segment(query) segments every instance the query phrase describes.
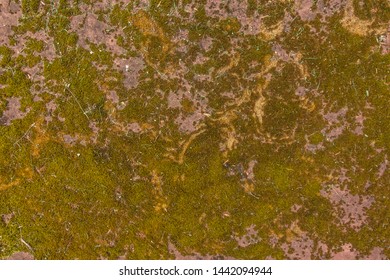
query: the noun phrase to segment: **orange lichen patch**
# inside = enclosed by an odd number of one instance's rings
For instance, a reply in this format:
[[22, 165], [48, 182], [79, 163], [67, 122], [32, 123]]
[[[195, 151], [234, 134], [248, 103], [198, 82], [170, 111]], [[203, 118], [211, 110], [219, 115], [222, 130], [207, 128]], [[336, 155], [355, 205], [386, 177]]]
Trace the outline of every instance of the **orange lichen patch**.
[[301, 160], [306, 162], [313, 163], [314, 163], [314, 159], [312, 157], [308, 156], [306, 156], [302, 155], [300, 158]]
[[233, 122], [237, 117], [236, 113], [232, 110], [222, 113], [217, 113], [221, 116], [214, 120], [218, 123], [221, 133], [223, 137], [224, 141], [221, 145], [222, 151], [222, 156], [227, 157], [229, 151], [233, 150], [238, 142], [237, 138], [236, 137], [237, 135]]
[[24, 178], [27, 179], [32, 179], [34, 175], [34, 173], [32, 169], [33, 168], [27, 167], [25, 168], [24, 168], [18, 171], [18, 175], [19, 175]]
[[241, 106], [241, 105], [250, 101], [251, 95], [252, 92], [248, 89], [244, 89], [242, 95], [232, 102], [228, 103], [229, 106], [233, 105], [237, 106]]
[[162, 187], [162, 181], [161, 176], [159, 176], [156, 170], [153, 170], [151, 175], [152, 175], [151, 183], [152, 183], [154, 187], [153, 192], [156, 195], [161, 196], [163, 192]]
[[225, 133], [225, 141], [226, 139], [224, 146], [226, 148], [224, 151], [224, 155], [227, 156], [227, 151], [229, 151], [233, 150], [236, 146], [238, 142], [237, 137], [236, 139], [237, 134], [236, 134], [234, 126], [230, 125], [227, 127], [225, 127], [221, 128], [221, 131], [224, 135]]
[[139, 11], [130, 18], [130, 20], [144, 35], [149, 36], [155, 36], [159, 38], [163, 41], [167, 41], [164, 33], [161, 27], [144, 11]]
[[278, 23], [272, 26], [272, 28], [270, 28], [264, 25], [260, 27], [260, 36], [263, 40], [268, 41], [270, 41], [281, 35], [283, 32], [284, 27], [283, 22], [284, 21], [279, 21]]
[[226, 66], [224, 66], [217, 70], [216, 76], [218, 77], [223, 75], [233, 68], [237, 66], [240, 60], [240, 54], [238, 53], [233, 53], [229, 62]]
[[280, 138], [279, 139], [279, 140], [283, 140], [285, 143], [286, 144], [290, 145], [294, 143], [295, 141], [295, 135], [298, 125], [296, 124], [290, 133], [284, 132]]
[[368, 35], [368, 34], [371, 30], [370, 26], [372, 25], [373, 21], [374, 20], [363, 20], [356, 17], [354, 13], [353, 2], [352, 0], [351, 0], [347, 2], [345, 9], [345, 13], [344, 17], [341, 21], [342, 24], [344, 28], [345, 28], [352, 33], [362, 36]]
[[166, 55], [171, 47], [171, 44], [161, 27], [144, 11], [139, 11], [134, 15], [130, 18], [130, 22], [136, 27], [137, 27], [142, 34], [147, 37], [147, 39], [140, 51], [143, 52], [145, 61], [150, 65], [150, 59], [149, 61], [147, 49], [151, 42], [150, 39], [151, 36], [157, 37], [161, 41], [162, 45], [161, 54]]
[[266, 104], [266, 99], [263, 94], [263, 89], [267, 88], [269, 81], [267, 81], [263, 84], [265, 85], [258, 86], [257, 90], [258, 98], [255, 103], [253, 110], [253, 117], [257, 120], [258, 124], [258, 130], [260, 130], [262, 126], [264, 113], [264, 109]]
[[32, 146], [31, 144], [32, 150], [32, 152], [31, 153], [33, 157], [35, 157], [39, 156], [39, 154], [42, 148], [45, 144], [51, 140], [51, 139], [44, 129], [43, 130], [42, 125], [44, 120], [41, 116], [36, 122], [34, 127], [35, 129], [35, 136], [32, 140]]
[[309, 112], [313, 112], [315, 110], [316, 106], [314, 102], [310, 100], [307, 96], [300, 96], [299, 99], [300, 103], [299, 106], [303, 109]]
[[126, 135], [130, 132], [137, 133], [150, 132], [153, 138], [157, 136], [157, 132], [154, 125], [145, 122], [143, 123], [139, 123], [134, 119], [124, 121], [118, 112], [118, 108], [116, 104], [110, 100], [106, 100], [103, 108], [107, 111], [108, 117], [112, 124], [109, 128], [111, 132], [120, 132]]
[[302, 53], [298, 52], [297, 52], [295, 56], [293, 58], [293, 63], [298, 67], [300, 74], [302, 78], [308, 78], [310, 76], [308, 70], [307, 65], [305, 65], [302, 61], [303, 56]]
[[30, 180], [34, 177], [34, 173], [31, 167], [26, 167], [16, 170], [16, 179], [12, 179], [12, 181], [8, 183], [6, 183], [4, 179], [0, 177], [0, 191], [6, 190], [12, 187], [16, 186], [20, 184], [25, 180]]
[[224, 252], [226, 245], [221, 241], [217, 240], [215, 241], [208, 246], [217, 254], [220, 254]]
[[[266, 105], [266, 99], [263, 93], [266, 88], [268, 87], [270, 80], [266, 79], [264, 83], [257, 86], [256, 91], [258, 97], [254, 105], [253, 112], [253, 118], [258, 121], [257, 122], [258, 126], [257, 131], [260, 132], [263, 121], [264, 111], [264, 109]], [[277, 66], [278, 62], [277, 60], [273, 59], [269, 55], [264, 58], [264, 66], [262, 70], [258, 75], [259, 77], [263, 77], [273, 69]]]
[[144, 122], [143, 124], [142, 122], [140, 126], [142, 130], [150, 130], [155, 133], [157, 132], [153, 131], [154, 126], [152, 124]]
[[167, 198], [164, 196], [163, 191], [162, 184], [163, 184], [161, 176], [158, 174], [156, 170], [153, 170], [151, 176], [152, 174], [151, 182], [153, 186], [152, 192], [157, 202], [154, 208], [156, 212], [167, 211], [168, 206], [167, 202]]
[[9, 183], [3, 183], [3, 181], [0, 177], [0, 191], [6, 190], [10, 188], [20, 184], [20, 180], [19, 178]]
[[34, 173], [31, 167], [24, 167], [26, 168], [21, 168], [16, 171], [16, 179], [12, 179], [12, 181], [8, 183], [5, 182], [6, 180], [0, 177], [0, 191], [6, 190], [12, 187], [16, 186], [20, 184], [25, 180], [30, 180], [34, 177]]
[[296, 221], [292, 223], [291, 227], [286, 230], [286, 238], [287, 242], [291, 242], [295, 240], [295, 239], [301, 237], [303, 234], [304, 236], [304, 231], [302, 231], [298, 225], [298, 222]]
[[255, 188], [253, 183], [248, 180], [245, 180], [243, 184], [244, 191], [247, 193], [251, 193], [250, 194], [254, 192]]
[[180, 183], [184, 182], [186, 177], [185, 174], [175, 174], [173, 177], [173, 181], [176, 182], [180, 182]]
[[158, 202], [154, 207], [155, 211], [158, 212], [164, 211], [165, 212], [167, 211], [168, 205], [164, 202]]
[[[288, 258], [293, 259], [348, 257], [380, 259], [388, 258], [386, 218], [387, 180], [389, 163], [386, 143], [389, 127], [386, 122], [387, 86], [386, 66], [390, 34], [376, 32], [387, 23], [385, 1], [311, 0], [245, 1], [234, 0], [180, 1], [105, 1], [90, 4], [61, 1], [54, 13], [48, 5], [40, 5], [37, 13], [33, 6], [38, 1], [23, 1], [23, 6], [11, 11], [11, 4], [4, 4], [0, 12], [9, 24], [0, 28], [0, 105], [0, 150], [3, 160], [0, 167], [0, 213], [16, 213], [8, 226], [0, 227], [0, 259], [25, 246], [34, 248], [34, 258], [93, 259], [163, 259], [168, 257], [209, 259], [230, 256], [240, 259]], [[14, 238], [19, 224], [26, 242]], [[350, 33], [356, 27], [362, 36]]]
[[204, 224], [205, 223], [205, 219], [207, 216], [207, 214], [206, 213], [202, 213], [199, 218], [199, 220], [198, 218], [199, 224]]
[[[168, 152], [164, 156], [180, 164], [184, 164], [184, 160], [185, 154], [187, 150], [196, 137], [206, 131], [204, 128], [203, 130], [201, 130], [192, 134], [188, 139], [189, 140], [184, 141], [179, 144], [179, 149], [175, 149], [169, 148], [167, 150]], [[176, 156], [173, 154], [171, 154], [178, 150], [180, 150], [179, 154]]]
[[150, 133], [152, 138], [154, 138], [158, 135], [152, 124], [146, 123], [142, 123], [140, 124], [134, 121], [128, 123], [112, 117], [111, 121], [113, 125], [110, 127], [110, 131], [124, 133], [122, 134], [127, 135], [131, 132], [136, 133], [141, 133], [148, 132]]
[[[115, 118], [117, 114], [117, 110], [115, 104], [115, 103], [110, 100], [106, 100], [104, 104], [104, 108], [109, 116]], [[103, 84], [102, 88], [106, 91], [108, 92], [108, 88], [106, 88]]]
[[[313, 240], [311, 235], [307, 232], [300, 229], [298, 225], [298, 221], [296, 219], [286, 231], [286, 241], [280, 247], [284, 252], [285, 256], [289, 259], [303, 259], [324, 258], [325, 255], [329, 250], [328, 246], [320, 240], [317, 241], [317, 243]], [[279, 236], [275, 236], [277, 242]]]

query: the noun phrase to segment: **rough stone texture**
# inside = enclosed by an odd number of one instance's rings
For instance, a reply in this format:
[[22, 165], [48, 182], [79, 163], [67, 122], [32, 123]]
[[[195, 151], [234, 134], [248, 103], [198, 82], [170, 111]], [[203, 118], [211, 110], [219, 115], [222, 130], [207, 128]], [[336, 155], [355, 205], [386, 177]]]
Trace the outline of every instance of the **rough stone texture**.
[[[0, 1], [0, 214], [0, 258], [5, 259], [382, 259], [389, 259], [389, 129], [388, 67], [390, 43], [389, 1], [317, 0], [286, 0], [124, 1]], [[24, 239], [15, 239], [15, 225]], [[27, 246], [35, 255], [24, 252]]]
[[34, 260], [34, 256], [31, 254], [27, 252], [17, 252], [11, 255], [11, 256], [6, 259], [8, 260]]

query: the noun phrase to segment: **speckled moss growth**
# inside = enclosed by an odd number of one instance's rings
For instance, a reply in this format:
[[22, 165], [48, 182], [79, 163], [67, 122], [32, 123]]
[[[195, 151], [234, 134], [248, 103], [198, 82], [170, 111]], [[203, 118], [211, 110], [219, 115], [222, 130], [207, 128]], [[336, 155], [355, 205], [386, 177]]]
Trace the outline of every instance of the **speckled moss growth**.
[[28, 252], [37, 259], [180, 259], [184, 258], [293, 259], [388, 259], [390, 255], [389, 155], [390, 141], [390, 66], [390, 9], [388, 1], [281, 1], [246, 0], [158, 1], [8, 1], [0, 1], [0, 211], [0, 260], [20, 251]]

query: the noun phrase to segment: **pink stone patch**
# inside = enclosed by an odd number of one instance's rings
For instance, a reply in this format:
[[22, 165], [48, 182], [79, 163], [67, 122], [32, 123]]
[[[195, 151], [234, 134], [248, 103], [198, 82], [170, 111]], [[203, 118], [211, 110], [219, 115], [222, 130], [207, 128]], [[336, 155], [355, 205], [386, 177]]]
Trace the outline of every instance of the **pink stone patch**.
[[261, 241], [261, 240], [258, 236], [258, 230], [255, 229], [255, 225], [251, 225], [251, 226], [246, 228], [246, 232], [243, 236], [239, 237], [240, 236], [235, 236], [234, 239], [236, 240], [239, 247], [247, 247], [251, 245], [255, 244]]
[[340, 251], [336, 253], [332, 253], [332, 255], [331, 259], [336, 260], [355, 260], [357, 257], [358, 253], [354, 248], [353, 250], [352, 244], [348, 243], [346, 244], [345, 244], [341, 247], [341, 251]]
[[30, 109], [31, 108], [27, 108], [25, 112], [21, 111], [21, 104], [20, 102], [21, 98], [19, 97], [12, 97], [7, 99], [8, 102], [6, 110], [4, 111], [2, 116], [0, 119], [0, 124], [6, 125], [10, 125], [11, 124], [13, 120], [22, 119], [29, 113]]
[[345, 188], [343, 189], [337, 186], [330, 185], [320, 191], [321, 195], [325, 197], [330, 200], [336, 210], [337, 216], [339, 217], [341, 224], [346, 225], [350, 227], [356, 231], [360, 230], [363, 225], [366, 224], [368, 218], [366, 212], [371, 206], [375, 201], [374, 197], [366, 195], [355, 195], [351, 194], [349, 190]]

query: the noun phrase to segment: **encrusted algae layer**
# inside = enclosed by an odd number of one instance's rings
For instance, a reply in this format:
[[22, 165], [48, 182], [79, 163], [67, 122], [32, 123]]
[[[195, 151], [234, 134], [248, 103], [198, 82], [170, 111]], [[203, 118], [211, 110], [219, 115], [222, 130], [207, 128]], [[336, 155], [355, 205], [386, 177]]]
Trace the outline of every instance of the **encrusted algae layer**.
[[29, 251], [38, 259], [169, 259], [173, 258], [302, 259], [389, 259], [389, 147], [390, 143], [389, 86], [389, 5], [387, 1], [280, 1], [78, 1], [46, 1], [1, 1], [0, 15], [9, 20], [0, 31], [0, 212], [0, 257], [4, 258], [18, 251]]

